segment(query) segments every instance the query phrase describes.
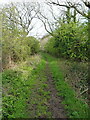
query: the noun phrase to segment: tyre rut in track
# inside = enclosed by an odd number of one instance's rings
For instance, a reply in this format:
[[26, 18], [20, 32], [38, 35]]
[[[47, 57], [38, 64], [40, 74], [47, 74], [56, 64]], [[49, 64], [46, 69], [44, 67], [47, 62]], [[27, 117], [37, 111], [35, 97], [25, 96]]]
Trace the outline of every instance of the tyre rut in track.
[[49, 87], [50, 94], [49, 105], [49, 109], [52, 114], [52, 118], [68, 118], [66, 116], [66, 112], [63, 105], [61, 104], [62, 100], [62, 97], [60, 97], [57, 95], [57, 91], [55, 87], [53, 79], [52, 74], [50, 71], [50, 70], [49, 66], [48, 61], [46, 65], [45, 71], [47, 78], [47, 83]]

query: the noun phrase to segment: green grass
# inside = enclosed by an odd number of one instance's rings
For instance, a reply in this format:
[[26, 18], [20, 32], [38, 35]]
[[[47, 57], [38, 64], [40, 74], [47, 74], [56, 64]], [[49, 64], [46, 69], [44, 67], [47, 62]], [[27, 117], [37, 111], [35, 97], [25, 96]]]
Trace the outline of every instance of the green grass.
[[3, 100], [2, 98], [3, 102], [3, 117], [6, 118], [23, 118], [27, 117], [27, 113], [25, 112], [26, 110], [25, 111], [26, 107], [26, 99], [27, 101], [29, 94], [32, 92], [29, 90], [29, 86], [30, 88], [34, 83], [34, 79], [35, 78], [31, 77], [30, 81], [29, 81], [23, 77], [22, 76], [23, 73], [22, 73], [18, 71], [10, 70], [5, 71], [2, 75], [3, 81]]
[[59, 60], [55, 58], [50, 56], [51, 55], [46, 54], [42, 54], [44, 59], [50, 62], [49, 63], [49, 64], [53, 77], [56, 87], [57, 91], [58, 91], [58, 95], [63, 97], [63, 102], [61, 103], [65, 105], [65, 109], [66, 109], [68, 113], [68, 117], [71, 118], [88, 118], [88, 109], [89, 109], [87, 104], [79, 99], [80, 98], [76, 98], [76, 94], [72, 87], [64, 80], [64, 74], [63, 74], [61, 69], [59, 68], [57, 60]]
[[[47, 103], [47, 101], [49, 97], [49, 92], [44, 90], [45, 89], [48, 87], [45, 83], [46, 79], [47, 80], [42, 72], [46, 64], [44, 60], [40, 60], [42, 61], [35, 67], [35, 64], [33, 69], [31, 66], [22, 65], [21, 68], [13, 70], [7, 70], [2, 73], [3, 89], [3, 118], [21, 118], [38, 117], [44, 115], [48, 115], [49, 118], [50, 113], [47, 114], [47, 109], [48, 109], [46, 105], [43, 104]], [[35, 106], [37, 106], [36, 115], [32, 116], [32, 112], [34, 111], [27, 111], [27, 109], [30, 105], [32, 108], [34, 104], [38, 104]], [[35, 88], [34, 86], [36, 85], [39, 84], [37, 87], [39, 90], [34, 92]], [[34, 96], [32, 100], [31, 98], [33, 92], [38, 96]], [[28, 101], [30, 101], [30, 104], [27, 104]], [[37, 101], [34, 101], [35, 100]]]
[[50, 92], [46, 89], [48, 89], [48, 85], [45, 83], [47, 80], [46, 75], [45, 77], [45, 72], [43, 71], [45, 68], [46, 63], [43, 59], [42, 61], [42, 64], [39, 65], [36, 70], [34, 70], [32, 74], [37, 75], [37, 77], [35, 81], [34, 87], [30, 89], [32, 92], [32, 94], [30, 96], [30, 100], [29, 100], [30, 102], [27, 108], [30, 109], [26, 112], [28, 112], [30, 118], [37, 118], [41, 117], [50, 118], [51, 114], [48, 110], [48, 100], [50, 97]]
[[19, 68], [7, 70], [2, 73], [3, 87], [3, 118], [42, 118], [40, 117], [47, 118], [51, 118], [51, 113], [48, 109], [48, 100], [50, 97], [49, 87], [48, 86], [46, 82], [47, 80], [47, 76], [46, 78], [45, 71], [46, 61], [48, 61], [53, 77], [55, 86], [56, 86], [58, 96], [62, 96], [63, 97], [63, 101], [62, 104], [64, 104], [69, 118], [87, 118], [88, 116], [88, 105], [86, 104], [78, 98], [76, 98], [76, 93], [73, 89], [64, 79], [64, 74], [58, 65], [58, 59], [51, 56], [47, 54], [43, 53], [41, 53], [42, 59], [41, 57], [39, 61], [38, 59], [38, 64], [34, 63], [34, 58], [32, 58], [32, 62], [28, 61], [28, 62], [24, 64], [24, 63], [19, 66], [17, 67]]

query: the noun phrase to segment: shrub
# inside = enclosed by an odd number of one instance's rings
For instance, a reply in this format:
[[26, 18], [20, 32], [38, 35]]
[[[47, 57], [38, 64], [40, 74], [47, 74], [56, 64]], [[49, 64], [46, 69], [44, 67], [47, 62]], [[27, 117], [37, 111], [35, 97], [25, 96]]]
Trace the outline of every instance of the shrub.
[[56, 55], [60, 57], [70, 58], [74, 60], [79, 60], [79, 61], [83, 60], [87, 60], [88, 58], [87, 59], [87, 54], [88, 44], [87, 46], [88, 39], [87, 24], [80, 24], [79, 26], [79, 23], [68, 23], [70, 24], [65, 23], [63, 24], [54, 31], [54, 35], [55, 34], [49, 41], [46, 45], [45, 47], [47, 52], [52, 53], [50, 54]]

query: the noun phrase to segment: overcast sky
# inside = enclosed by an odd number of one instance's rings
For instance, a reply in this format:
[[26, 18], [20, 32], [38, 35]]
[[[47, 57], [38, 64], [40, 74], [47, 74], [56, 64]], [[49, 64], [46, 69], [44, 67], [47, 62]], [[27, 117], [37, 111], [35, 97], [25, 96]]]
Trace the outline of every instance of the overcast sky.
[[[32, 24], [36, 24], [34, 25], [34, 29], [30, 32], [30, 35], [35, 36], [35, 37], [38, 36], [38, 39], [39, 37], [41, 38], [43, 36], [48, 33], [45, 31], [43, 24], [40, 20], [34, 19]], [[47, 0], [0, 0], [0, 4], [10, 3], [10, 2], [40, 2], [41, 3], [42, 2], [42, 3]], [[57, 9], [57, 7], [52, 8], [54, 9], [55, 14], [57, 14], [57, 15], [59, 14], [59, 10]], [[43, 10], [47, 11], [47, 8], [45, 4], [42, 4], [43, 5]], [[59, 0], [62, 1], [61, 3], [66, 0]], [[79, 0], [73, 0], [73, 1], [79, 1]], [[49, 14], [46, 14], [49, 15]], [[55, 1], [55, 0], [54, 0]], [[71, 0], [72, 1], [72, 0]], [[60, 8], [59, 9], [60, 9]]]
[[[30, 35], [37, 37], [38, 35], [38, 39], [40, 36], [40, 38], [46, 34], [48, 33], [46, 32], [43, 25], [41, 21], [39, 20], [34, 19], [32, 24], [36, 23], [38, 23], [34, 25], [34, 29], [30, 32]], [[12, 2], [38, 2], [39, 1], [40, 2], [40, 0], [4, 0], [0, 0], [0, 4], [4, 4]], [[45, 0], [41, 0], [43, 3], [44, 1]]]
[[[48, 34], [45, 29], [43, 24], [40, 20], [34, 19], [33, 18], [32, 26], [34, 23], [34, 29], [33, 27], [32, 32], [31, 30], [29, 35], [34, 36], [40, 38], [47, 34]], [[42, 7], [43, 11], [47, 11], [47, 7], [44, 3], [43, 5], [44, 1], [47, 1], [45, 0], [0, 0], [0, 4], [4, 4], [12, 2], [40, 2], [38, 3], [42, 4], [43, 8]], [[52, 8], [54, 9], [55, 14], [59, 14], [58, 10], [56, 9], [57, 7]], [[48, 17], [49, 16], [50, 19], [50, 16], [48, 12], [46, 13]], [[60, 0], [62, 1], [64, 0]]]

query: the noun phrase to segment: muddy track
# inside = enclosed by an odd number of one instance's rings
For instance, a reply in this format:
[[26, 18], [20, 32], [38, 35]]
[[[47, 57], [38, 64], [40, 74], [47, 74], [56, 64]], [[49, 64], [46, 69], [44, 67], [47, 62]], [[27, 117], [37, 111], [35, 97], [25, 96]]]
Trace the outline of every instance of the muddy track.
[[47, 78], [47, 83], [49, 87], [50, 94], [49, 105], [49, 110], [52, 114], [52, 118], [67, 118], [66, 113], [65, 109], [64, 111], [64, 107], [61, 103], [62, 101], [62, 97], [59, 97], [57, 94], [57, 90], [55, 89], [54, 80], [53, 82], [52, 72], [51, 74], [49, 66], [48, 61], [46, 65], [45, 71]]

